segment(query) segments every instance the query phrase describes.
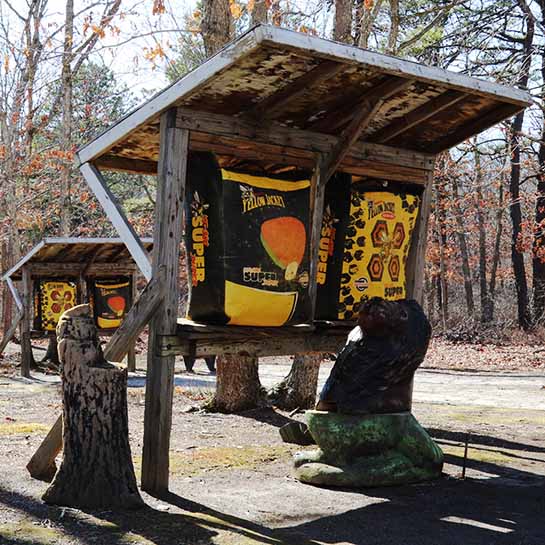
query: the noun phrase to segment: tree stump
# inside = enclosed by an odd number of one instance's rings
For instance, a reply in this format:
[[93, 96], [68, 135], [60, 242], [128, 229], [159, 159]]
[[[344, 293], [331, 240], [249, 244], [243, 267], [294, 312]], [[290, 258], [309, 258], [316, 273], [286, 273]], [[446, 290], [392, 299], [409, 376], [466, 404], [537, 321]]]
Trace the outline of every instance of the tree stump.
[[62, 365], [63, 419], [63, 459], [52, 483], [43, 496], [46, 503], [83, 508], [136, 508], [143, 505], [136, 483], [128, 436], [127, 389], [127, 371], [105, 361], [101, 350], [97, 333], [88, 305], [79, 305], [64, 313], [57, 327], [59, 357]]
[[226, 413], [234, 413], [258, 407], [263, 398], [263, 388], [260, 382], [258, 372], [258, 358], [253, 356], [239, 356], [218, 356], [217, 361], [217, 374], [216, 393], [212, 405], [213, 410]]
[[292, 410], [297, 408], [304, 409], [313, 409], [315, 405], [317, 390], [319, 371], [322, 355], [299, 355], [295, 356], [292, 366], [288, 375], [268, 392], [268, 397], [269, 401], [279, 408], [286, 410]]

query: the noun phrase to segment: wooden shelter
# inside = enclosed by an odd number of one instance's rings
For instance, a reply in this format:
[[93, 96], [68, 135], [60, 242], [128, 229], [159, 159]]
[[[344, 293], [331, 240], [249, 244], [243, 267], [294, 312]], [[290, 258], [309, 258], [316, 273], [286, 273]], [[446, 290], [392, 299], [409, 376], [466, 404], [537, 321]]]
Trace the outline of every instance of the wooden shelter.
[[[141, 298], [146, 302], [130, 312], [135, 329], [151, 320], [148, 362], [142, 480], [143, 489], [154, 493], [168, 489], [168, 467], [174, 361], [175, 354], [199, 355], [218, 354], [268, 355], [336, 351], [350, 325], [310, 322], [297, 326], [269, 328], [200, 325], [177, 319], [179, 246], [182, 238], [182, 211], [188, 154], [195, 150], [213, 151], [222, 166], [235, 167], [242, 161], [251, 162], [267, 173], [297, 167], [313, 170], [310, 201], [311, 224], [309, 293], [315, 309], [318, 242], [321, 225], [325, 184], [336, 170], [350, 173], [356, 179], [369, 176], [393, 182], [417, 184], [424, 190], [407, 265], [407, 295], [421, 300], [425, 245], [435, 155], [519, 112], [531, 103], [527, 92], [272, 26], [258, 26], [247, 32], [197, 68], [164, 90], [79, 150], [79, 168], [149, 283]], [[101, 171], [111, 170], [158, 175], [153, 258], [150, 262], [145, 249], [104, 180]]]
[[[78, 304], [88, 301], [88, 284], [98, 277], [105, 278], [122, 275], [132, 277], [132, 302], [136, 296], [136, 281], [138, 270], [135, 263], [124, 242], [117, 238], [45, 238], [3, 275], [2, 280], [6, 282], [14, 298], [17, 309], [17, 316], [13, 323], [11, 331], [6, 333], [0, 347], [0, 353], [13, 335], [18, 324], [20, 324], [21, 350], [21, 375], [29, 376], [32, 357], [31, 338], [43, 338], [56, 333], [43, 330], [33, 330], [32, 325], [35, 312], [33, 296], [35, 285], [42, 279], [70, 279], [76, 286], [76, 301], [71, 302]], [[132, 371], [135, 367], [135, 359], [134, 346], [128, 352], [128, 366]], [[146, 252], [152, 249], [152, 239], [144, 239], [142, 243]], [[99, 329], [101, 335], [113, 335], [114, 329]], [[14, 282], [22, 282], [22, 294], [17, 289]]]

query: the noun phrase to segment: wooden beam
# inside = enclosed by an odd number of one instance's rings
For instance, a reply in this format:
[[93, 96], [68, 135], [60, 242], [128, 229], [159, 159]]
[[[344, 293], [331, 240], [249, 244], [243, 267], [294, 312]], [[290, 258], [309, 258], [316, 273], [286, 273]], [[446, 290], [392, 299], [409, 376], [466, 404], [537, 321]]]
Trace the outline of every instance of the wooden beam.
[[8, 330], [5, 332], [1, 342], [0, 343], [0, 355], [2, 354], [5, 348], [9, 342], [13, 337], [22, 318], [23, 318], [24, 314], [23, 310], [17, 307], [17, 311], [13, 320]]
[[[314, 320], [317, 298], [317, 271], [320, 236], [322, 225], [325, 191], [326, 183], [335, 172], [352, 145], [358, 138], [372, 120], [376, 113], [383, 103], [383, 98], [376, 98], [372, 101], [364, 101], [360, 106], [359, 111], [356, 111], [351, 122], [341, 135], [336, 145], [326, 156], [320, 155], [317, 160], [314, 175], [312, 179], [310, 201], [311, 236], [310, 241], [310, 275], [309, 294], [311, 306], [311, 320]], [[398, 82], [398, 86], [403, 83]]]
[[323, 169], [323, 176], [326, 182], [334, 173], [340, 165], [355, 141], [357, 141], [362, 133], [373, 119], [383, 103], [383, 99], [376, 99], [373, 101], [365, 101], [360, 105], [359, 109], [354, 112], [352, 120], [348, 126], [341, 135], [336, 145], [324, 160]]
[[345, 329], [302, 335], [290, 335], [258, 339], [249, 337], [245, 339], [214, 339], [190, 340], [180, 335], [168, 336], [161, 337], [159, 353], [164, 356], [184, 355], [188, 356], [205, 357], [213, 355], [225, 355], [229, 356], [248, 355], [257, 357], [320, 353], [336, 353], [345, 344], [347, 335], [353, 325]]
[[339, 108], [329, 114], [311, 125], [312, 130], [331, 132], [351, 122], [355, 111], [359, 110], [365, 102], [373, 103], [378, 100], [385, 101], [395, 95], [407, 89], [413, 84], [416, 80], [393, 76], [386, 79], [377, 85], [373, 85], [370, 89], [368, 89], [352, 103], [342, 103]]
[[433, 171], [428, 174], [428, 180], [423, 192], [420, 205], [418, 217], [413, 232], [412, 239], [406, 266], [406, 297], [409, 299], [414, 299], [422, 305], [423, 301], [424, 270], [425, 266], [425, 258], [427, 243], [428, 224], [430, 214], [433, 183]]
[[23, 304], [19, 293], [17, 289], [13, 283], [13, 281], [9, 276], [5, 278], [6, 283], [13, 297], [15, 303], [18, 309], [22, 311], [23, 309]]
[[458, 91], [447, 91], [419, 107], [395, 120], [385, 127], [370, 136], [371, 141], [383, 144], [402, 134], [412, 128], [424, 122], [446, 109], [456, 104], [469, 95]]
[[138, 298], [135, 299], [130, 310], [124, 318], [122, 323], [117, 329], [111, 338], [104, 350], [104, 356], [108, 361], [121, 362], [140, 334], [149, 322], [162, 301], [164, 296], [166, 283], [165, 280], [165, 267], [160, 267], [156, 274], [146, 286]]
[[93, 165], [89, 163], [85, 163], [79, 167], [81, 172], [94, 194], [96, 196], [120, 237], [126, 245], [131, 255], [145, 277], [149, 281], [151, 278], [151, 267], [148, 255], [144, 247], [140, 238], [126, 217], [121, 207], [107, 185], [99, 170]]
[[310, 242], [310, 257], [309, 286], [308, 290], [311, 310], [310, 319], [311, 323], [314, 321], [317, 301], [317, 270], [319, 258], [319, 244], [322, 225], [326, 183], [329, 179], [326, 174], [326, 160], [321, 154], [317, 158], [313, 176], [311, 181], [310, 196], [310, 227], [311, 231]]
[[55, 460], [62, 448], [62, 412], [30, 460], [26, 467], [32, 477], [39, 480], [50, 482], [53, 478], [56, 471]]
[[[127, 353], [127, 368], [129, 372], [136, 372], [136, 341], [138, 337], [136, 335], [130, 345], [129, 349]], [[138, 276], [135, 271], [131, 276], [131, 307], [135, 304], [138, 298], [138, 294], [137, 283]]]
[[256, 119], [274, 119], [281, 110], [319, 84], [333, 77], [347, 66], [342, 63], [326, 60], [317, 66], [262, 100], [248, 113], [248, 117]]
[[[32, 263], [27, 266], [33, 276], [41, 276], [45, 275], [54, 276], [60, 276], [64, 275], [71, 276], [79, 276], [82, 272], [82, 263], [51, 263], [43, 262], [41, 263]], [[133, 262], [123, 264], [117, 263], [98, 263], [92, 264], [85, 273], [85, 276], [91, 276], [113, 274], [128, 274], [133, 272], [137, 268]]]
[[[265, 125], [223, 115], [178, 108], [178, 112], [176, 124], [178, 128], [183, 128], [191, 131], [191, 148], [194, 139], [202, 140], [202, 135], [208, 134], [214, 136], [205, 140], [210, 143], [221, 138], [227, 147], [230, 142], [234, 142], [233, 152], [236, 152], [236, 145], [250, 149], [265, 146], [263, 153], [267, 156], [267, 146], [280, 146], [287, 157], [291, 156], [314, 159], [316, 153], [330, 153], [338, 143], [340, 137], [312, 131], [288, 128], [275, 123]], [[416, 152], [374, 144], [358, 142], [352, 146], [348, 155], [356, 160], [380, 161], [427, 170], [431, 168], [434, 157], [428, 154]]]
[[452, 133], [430, 145], [430, 150], [434, 153], [438, 153], [454, 146], [462, 142], [468, 138], [497, 123], [519, 112], [520, 108], [510, 104], [501, 104], [503, 105], [497, 106], [478, 118], [470, 122], [463, 125]]
[[148, 358], [142, 468], [142, 488], [151, 493], [159, 494], [168, 491], [169, 469], [169, 452], [172, 411], [174, 368], [174, 356], [159, 356], [160, 336], [176, 334], [179, 293], [179, 259], [182, 234], [182, 214], [189, 146], [189, 130], [176, 128], [176, 109], [171, 109], [162, 114], [160, 129], [160, 153], [158, 171], [158, 185], [155, 214], [153, 261], [153, 273], [157, 274], [161, 266], [165, 266], [165, 295], [151, 322], [148, 346]]
[[28, 378], [30, 377], [30, 370], [33, 359], [30, 334], [30, 321], [33, 317], [32, 290], [32, 283], [30, 271], [27, 266], [23, 266], [22, 271], [23, 295], [23, 315], [20, 323], [21, 349], [21, 376]]
[[107, 170], [114, 170], [133, 174], [156, 175], [157, 173], [157, 162], [151, 160], [135, 159], [118, 156], [105, 155], [96, 160], [94, 163], [98, 168], [103, 168]]

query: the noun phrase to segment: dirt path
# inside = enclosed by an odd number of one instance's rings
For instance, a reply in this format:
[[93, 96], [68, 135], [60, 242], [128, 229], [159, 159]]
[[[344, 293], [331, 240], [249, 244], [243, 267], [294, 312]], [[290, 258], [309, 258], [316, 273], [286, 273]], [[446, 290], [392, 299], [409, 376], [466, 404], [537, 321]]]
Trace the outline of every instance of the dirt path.
[[[178, 372], [176, 379], [171, 455], [171, 495], [160, 500], [144, 495], [149, 507], [140, 513], [86, 512], [44, 506], [39, 499], [47, 485], [29, 478], [24, 466], [60, 409], [58, 380], [50, 376], [27, 382], [9, 374], [0, 375], [0, 545], [182, 544], [217, 545], [291, 544], [432, 545], [542, 545], [545, 541], [545, 393], [542, 373], [505, 373], [420, 370], [416, 378], [414, 414], [441, 445], [446, 455], [445, 478], [431, 484], [359, 491], [319, 489], [301, 484], [291, 476], [291, 455], [297, 449], [280, 442], [277, 428], [288, 420], [286, 414], [269, 410], [251, 411], [241, 415], [188, 414], [185, 409], [212, 388], [214, 378], [207, 374], [203, 362], [198, 362], [196, 376]], [[130, 378], [129, 405], [132, 450], [138, 474], [141, 460], [144, 388], [142, 371]], [[289, 360], [277, 365], [262, 362], [261, 380], [269, 385], [289, 370]], [[466, 480], [460, 479], [465, 438], [470, 431]], [[328, 371], [326, 363], [321, 374], [322, 381]]]

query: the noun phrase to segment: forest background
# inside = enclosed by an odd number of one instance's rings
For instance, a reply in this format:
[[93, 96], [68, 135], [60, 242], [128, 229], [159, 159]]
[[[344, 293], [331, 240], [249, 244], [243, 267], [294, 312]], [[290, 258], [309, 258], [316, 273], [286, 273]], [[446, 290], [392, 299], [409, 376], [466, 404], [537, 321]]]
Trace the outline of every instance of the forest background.
[[[439, 332], [454, 340], [496, 340], [522, 331], [543, 335], [545, 304], [545, 0], [200, 0], [196, 3], [186, 0], [0, 0], [0, 242], [1, 268], [4, 272], [44, 236], [117, 236], [73, 163], [76, 149], [167, 84], [191, 70], [233, 38], [258, 23], [269, 23], [528, 90], [535, 100], [532, 108], [440, 156], [437, 160], [425, 274], [425, 309]], [[108, 182], [140, 235], [152, 235], [155, 177], [108, 174]], [[13, 308], [9, 294], [3, 287], [0, 304], [4, 332], [11, 324]]]

